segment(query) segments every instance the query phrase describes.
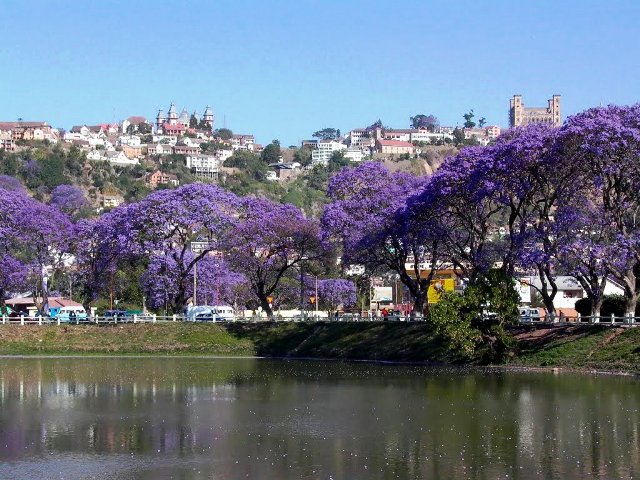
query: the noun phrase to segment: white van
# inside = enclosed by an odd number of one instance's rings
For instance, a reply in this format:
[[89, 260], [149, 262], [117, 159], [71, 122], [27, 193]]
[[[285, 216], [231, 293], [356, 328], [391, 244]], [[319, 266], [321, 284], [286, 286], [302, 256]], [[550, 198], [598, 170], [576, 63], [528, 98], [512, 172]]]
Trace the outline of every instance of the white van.
[[87, 315], [86, 311], [83, 306], [65, 306], [61, 307], [56, 317], [61, 322], [66, 322], [73, 323], [77, 321], [84, 321], [87, 319]]
[[233, 308], [229, 306], [213, 306], [213, 310], [217, 318], [222, 321], [235, 321], [235, 316]]
[[211, 322], [215, 321], [216, 316], [214, 312], [214, 307], [210, 306], [202, 305], [200, 306], [194, 306], [189, 308], [186, 313], [186, 317], [187, 321], [198, 322]]
[[541, 320], [538, 308], [528, 307], [519, 307], [520, 319], [523, 323], [524, 322], [540, 321]]

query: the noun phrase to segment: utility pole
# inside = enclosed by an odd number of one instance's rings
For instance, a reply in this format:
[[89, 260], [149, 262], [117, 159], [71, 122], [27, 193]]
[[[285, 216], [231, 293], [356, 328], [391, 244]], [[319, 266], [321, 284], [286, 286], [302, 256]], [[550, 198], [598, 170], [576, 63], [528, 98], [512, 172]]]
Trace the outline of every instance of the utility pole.
[[304, 276], [303, 263], [300, 263], [300, 302], [301, 316], [304, 317], [304, 312], [306, 301], [305, 303], [304, 284]]
[[193, 306], [195, 307], [197, 304], [197, 262], [195, 262], [194, 264], [194, 268], [193, 289]]

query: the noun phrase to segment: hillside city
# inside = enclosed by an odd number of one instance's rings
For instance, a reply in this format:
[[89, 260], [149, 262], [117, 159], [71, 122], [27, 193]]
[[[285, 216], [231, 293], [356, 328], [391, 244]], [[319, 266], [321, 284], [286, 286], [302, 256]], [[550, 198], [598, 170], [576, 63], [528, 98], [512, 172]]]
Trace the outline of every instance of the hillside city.
[[[141, 198], [150, 191], [196, 182], [216, 182], [237, 193], [260, 193], [292, 203], [311, 212], [322, 202], [322, 187], [326, 180], [325, 171], [371, 159], [395, 162], [397, 168], [418, 173], [432, 173], [443, 159], [462, 145], [488, 145], [501, 134], [501, 126], [487, 124], [484, 118], [477, 118], [472, 111], [464, 115], [465, 122], [463, 127], [440, 126], [436, 116], [419, 114], [407, 120], [410, 128], [391, 128], [378, 121], [364, 128], [355, 128], [343, 134], [339, 129], [325, 128], [314, 133], [312, 139], [302, 141], [300, 145], [282, 146], [277, 140], [265, 145], [256, 142], [254, 135], [234, 132], [227, 128], [216, 128], [212, 107], [206, 106], [202, 114], [184, 109], [179, 112], [172, 102], [166, 112], [160, 108], [154, 120], [141, 116], [131, 116], [121, 122], [92, 125], [75, 125], [67, 130], [54, 128], [46, 122], [21, 120], [0, 122], [1, 173], [22, 178], [24, 183], [39, 197], [45, 198], [56, 185], [70, 183], [81, 187], [96, 209], [109, 209], [127, 201]], [[34, 161], [45, 164], [42, 185], [33, 176]]]

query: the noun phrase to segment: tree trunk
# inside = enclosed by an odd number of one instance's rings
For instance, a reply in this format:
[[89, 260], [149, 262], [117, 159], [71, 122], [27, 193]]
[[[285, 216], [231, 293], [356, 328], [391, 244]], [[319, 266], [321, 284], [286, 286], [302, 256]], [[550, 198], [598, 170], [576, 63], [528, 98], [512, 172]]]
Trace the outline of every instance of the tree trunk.
[[625, 295], [625, 314], [635, 316], [636, 307], [638, 299], [639, 293], [637, 287], [637, 279], [634, 271], [630, 269], [626, 274], [625, 279], [624, 285]]
[[[557, 286], [549, 271], [548, 266], [538, 265], [538, 275], [541, 282], [541, 287], [539, 292], [542, 297], [543, 303], [551, 321], [554, 321], [556, 315], [554, 301], [555, 296], [557, 292]], [[551, 290], [550, 294], [547, 285], [550, 284]]]
[[602, 295], [597, 295], [599, 296], [592, 297], [591, 300], [591, 310], [590, 314], [592, 318], [592, 319], [600, 317], [602, 305], [604, 300], [604, 296]]
[[269, 303], [266, 295], [260, 295], [259, 299], [260, 301], [261, 306], [264, 312], [266, 313], [269, 320], [273, 320], [273, 312], [272, 308]]
[[424, 295], [419, 295], [414, 298], [413, 310], [413, 314], [416, 315], [420, 315], [424, 314], [424, 310], [425, 302]]
[[626, 314], [631, 316], [635, 316], [635, 313], [638, 300], [638, 292], [634, 292], [626, 296], [625, 309]]

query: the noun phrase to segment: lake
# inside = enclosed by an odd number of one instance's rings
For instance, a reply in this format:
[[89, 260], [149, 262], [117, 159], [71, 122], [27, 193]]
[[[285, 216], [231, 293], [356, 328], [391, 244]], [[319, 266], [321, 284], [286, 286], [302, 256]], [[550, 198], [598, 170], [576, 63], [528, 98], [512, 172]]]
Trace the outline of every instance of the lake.
[[281, 479], [527, 479], [640, 478], [640, 383], [637, 378], [549, 372], [522, 372], [383, 364], [241, 358], [90, 358], [0, 358], [0, 478], [33, 479]]

